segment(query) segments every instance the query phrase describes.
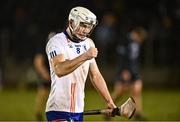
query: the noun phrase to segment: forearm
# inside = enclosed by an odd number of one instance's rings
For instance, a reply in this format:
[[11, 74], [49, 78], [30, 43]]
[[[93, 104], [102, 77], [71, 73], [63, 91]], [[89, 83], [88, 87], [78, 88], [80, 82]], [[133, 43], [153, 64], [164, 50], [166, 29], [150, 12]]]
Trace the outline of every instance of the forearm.
[[60, 62], [56, 63], [54, 66], [55, 73], [60, 77], [61, 77], [68, 74], [72, 72], [76, 69], [83, 63], [88, 59], [86, 58], [83, 54], [71, 60], [67, 60]]
[[44, 80], [49, 81], [50, 81], [50, 75], [48, 70], [44, 67], [41, 71], [40, 73], [42, 74], [40, 74]]
[[112, 99], [108, 89], [106, 83], [104, 79], [100, 74], [99, 76], [91, 77], [91, 80], [94, 86], [97, 90], [103, 97], [108, 104], [113, 104], [113, 107], [115, 107], [115, 106]]
[[42, 54], [37, 54], [35, 57], [34, 62], [34, 66], [37, 72], [43, 79], [48, 81], [49, 80], [50, 80], [49, 72], [45, 65], [44, 59], [45, 60]]

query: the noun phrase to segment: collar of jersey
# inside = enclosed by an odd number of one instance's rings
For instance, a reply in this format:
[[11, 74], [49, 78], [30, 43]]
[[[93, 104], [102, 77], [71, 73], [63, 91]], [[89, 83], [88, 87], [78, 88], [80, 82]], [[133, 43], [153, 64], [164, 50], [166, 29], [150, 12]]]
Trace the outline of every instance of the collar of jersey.
[[72, 39], [69, 35], [66, 30], [64, 31], [63, 32], [69, 40], [73, 41], [71, 42], [79, 43], [81, 41], [78, 39]]

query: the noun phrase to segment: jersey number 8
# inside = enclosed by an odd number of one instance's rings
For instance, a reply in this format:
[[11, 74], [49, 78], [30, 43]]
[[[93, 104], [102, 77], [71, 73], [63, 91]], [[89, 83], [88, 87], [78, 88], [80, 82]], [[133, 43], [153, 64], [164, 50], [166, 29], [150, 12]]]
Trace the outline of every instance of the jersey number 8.
[[76, 48], [77, 55], [78, 54], [80, 53], [80, 48]]

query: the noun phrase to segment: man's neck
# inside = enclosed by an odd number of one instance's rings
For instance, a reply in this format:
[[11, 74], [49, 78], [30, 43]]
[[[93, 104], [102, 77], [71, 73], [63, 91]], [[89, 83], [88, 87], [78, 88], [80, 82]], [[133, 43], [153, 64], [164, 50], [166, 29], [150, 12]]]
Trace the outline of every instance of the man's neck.
[[69, 26], [66, 30], [67, 33], [70, 39], [73, 40], [72, 33], [70, 30]]
[[81, 42], [81, 40], [72, 36], [72, 33], [69, 27], [68, 27], [65, 32], [64, 32], [67, 38], [69, 39], [73, 42], [77, 43]]

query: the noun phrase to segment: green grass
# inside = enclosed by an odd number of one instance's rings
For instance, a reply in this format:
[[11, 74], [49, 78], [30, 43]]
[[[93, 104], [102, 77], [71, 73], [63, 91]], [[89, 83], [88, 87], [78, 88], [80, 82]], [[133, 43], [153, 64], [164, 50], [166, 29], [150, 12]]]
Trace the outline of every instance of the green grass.
[[16, 120], [18, 121], [23, 120], [34, 120], [34, 115], [33, 115], [35, 108], [34, 110], [35, 102], [35, 91], [27, 91], [9, 90], [5, 90], [0, 92], [0, 120], [7, 120], [5, 121]]
[[[180, 109], [180, 90], [169, 90], [163, 89], [165, 90], [158, 90], [150, 89], [148, 90], [144, 90], [143, 93], [143, 105], [144, 115], [147, 119], [148, 120], [165, 121], [180, 120], [180, 115], [179, 117]], [[34, 116], [35, 96], [36, 92], [33, 90], [20, 91], [16, 90], [2, 90], [4, 91], [0, 91], [0, 120], [6, 121], [17, 120], [17, 121], [24, 120], [34, 120]], [[95, 90], [86, 90], [85, 107], [86, 110], [91, 109], [103, 108], [107, 106], [106, 105], [104, 101], [100, 96]], [[103, 120], [103, 116], [97, 115], [93, 115], [95, 116], [86, 116], [85, 115], [84, 120], [93, 120], [91, 121], [99, 120]], [[128, 97], [126, 95], [123, 99], [118, 102], [118, 106], [119, 105]], [[116, 117], [112, 120], [125, 120], [120, 117]]]

